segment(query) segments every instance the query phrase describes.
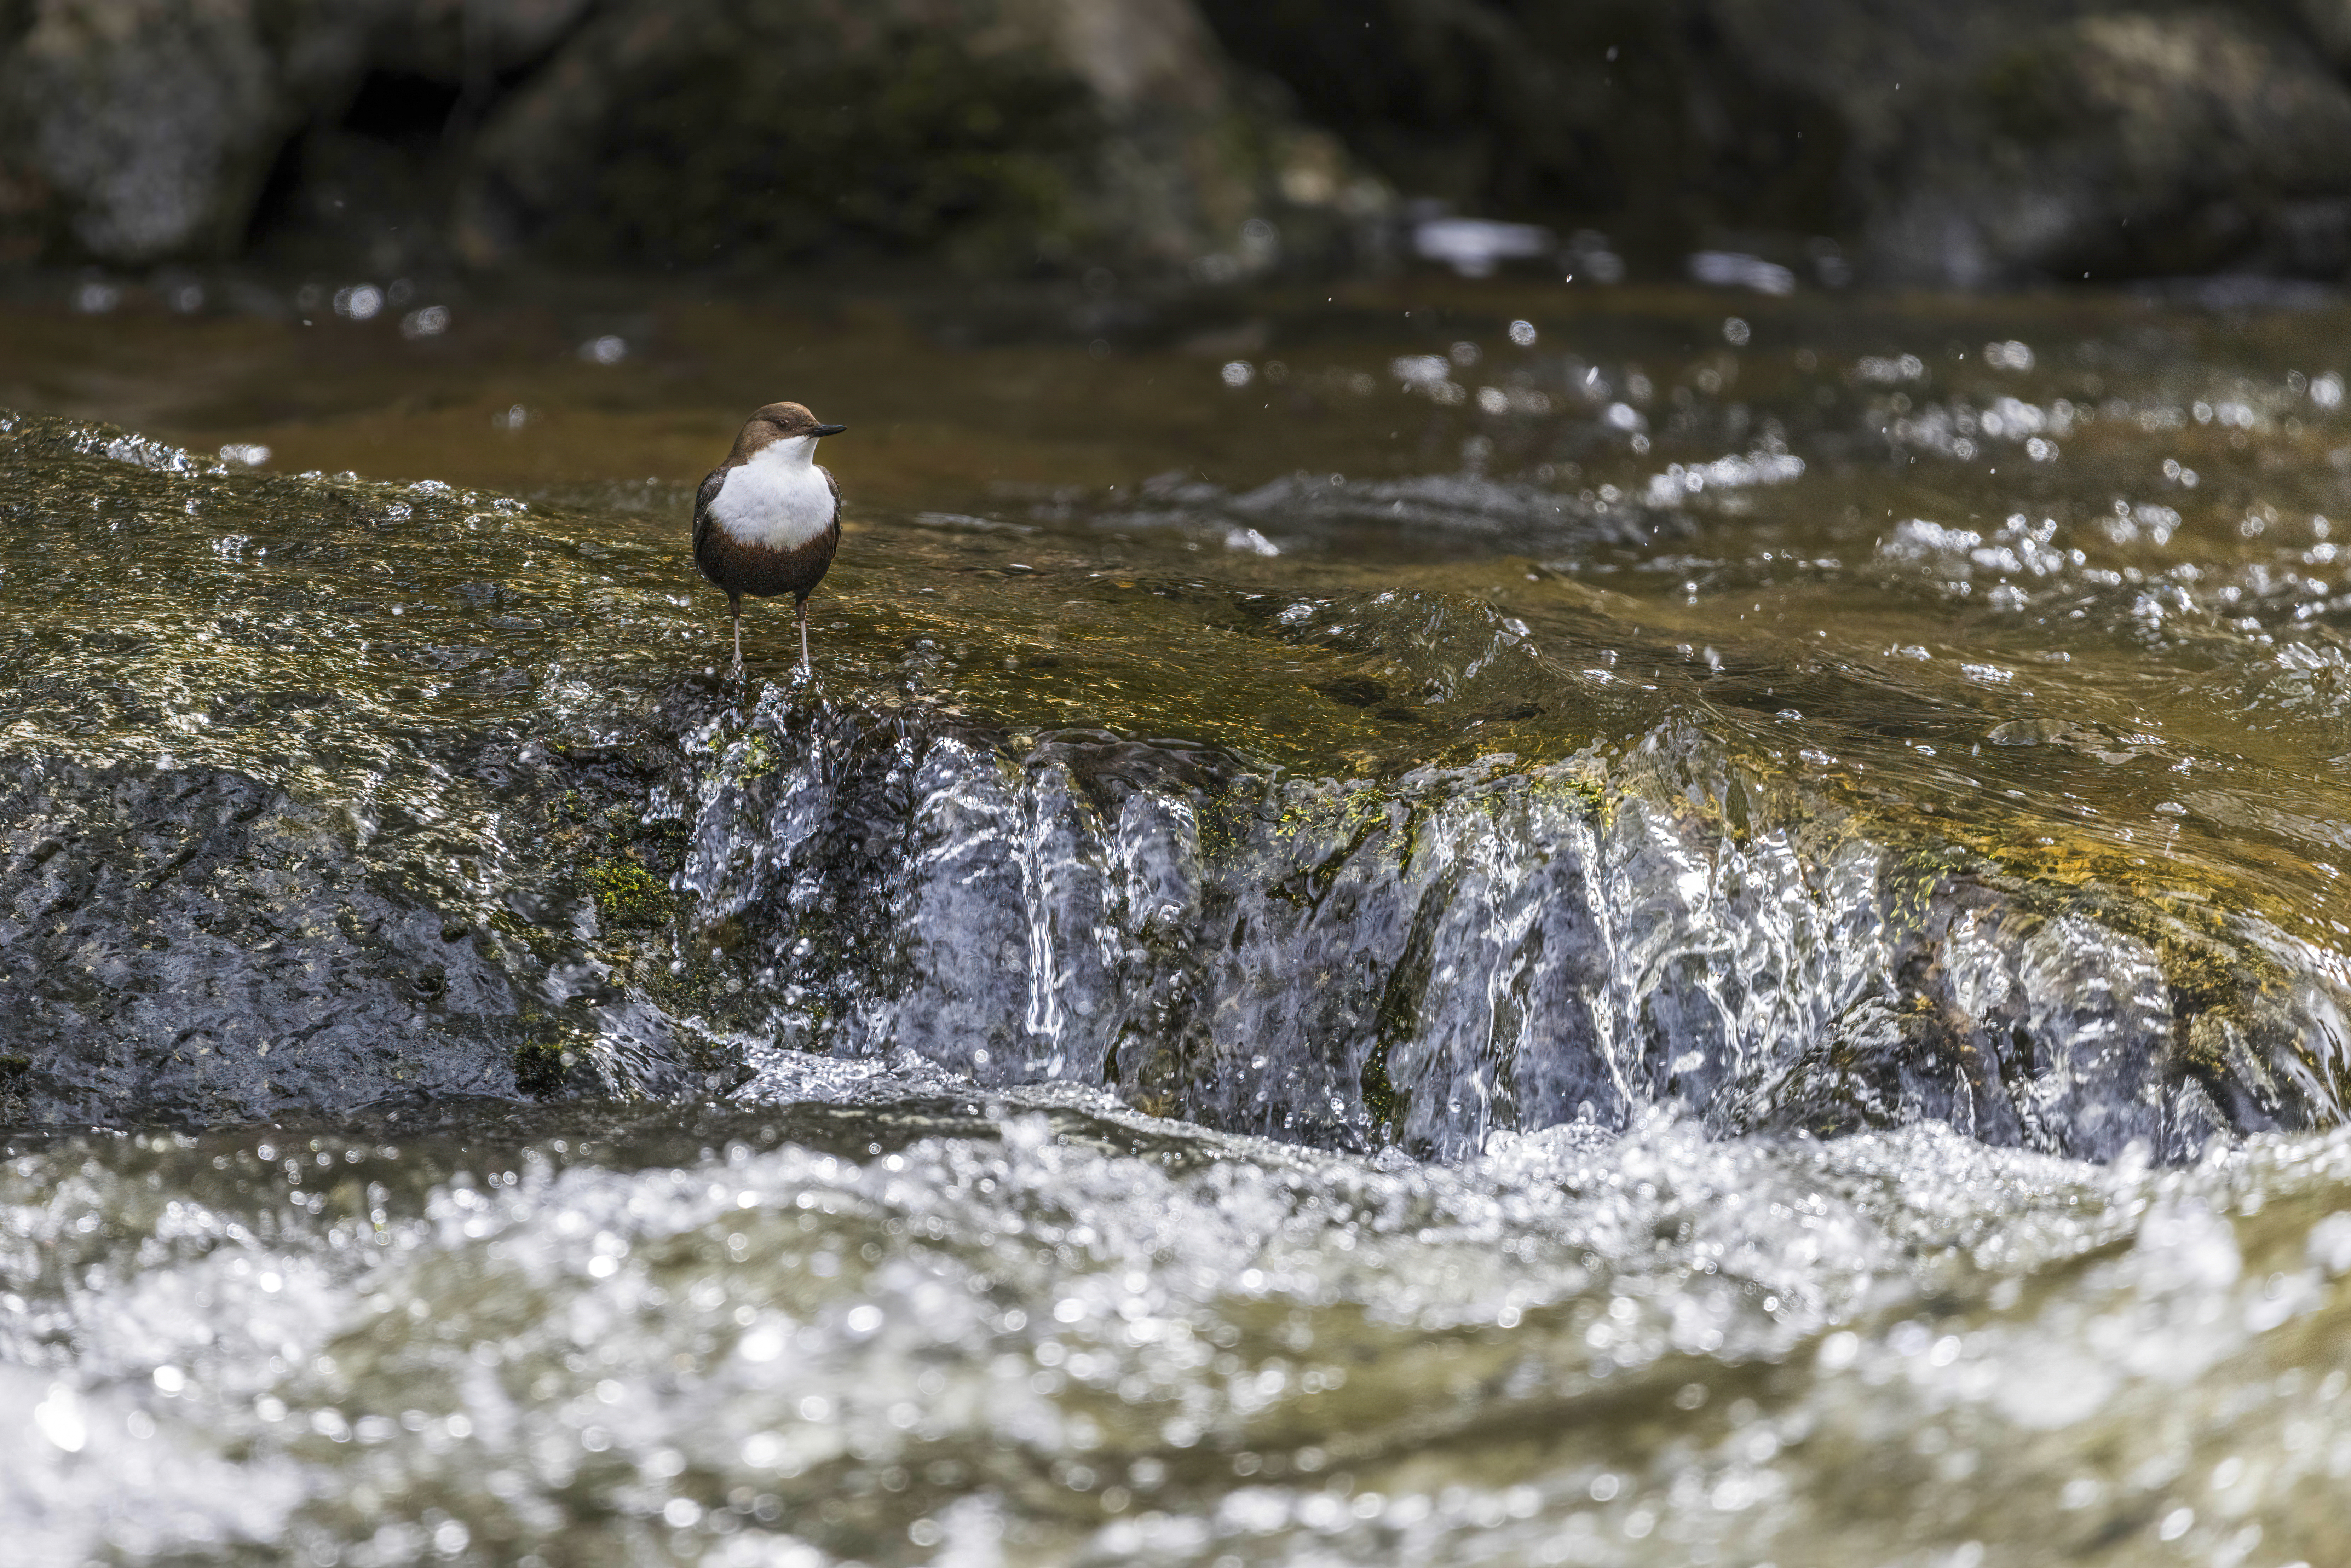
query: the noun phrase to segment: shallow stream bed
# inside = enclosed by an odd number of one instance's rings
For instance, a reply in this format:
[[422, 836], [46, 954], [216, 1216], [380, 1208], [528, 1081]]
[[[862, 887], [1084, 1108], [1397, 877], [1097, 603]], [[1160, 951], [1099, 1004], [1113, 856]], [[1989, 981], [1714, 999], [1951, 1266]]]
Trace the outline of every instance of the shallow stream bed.
[[[2337, 1499], [2351, 1479], [2351, 900], [2350, 427], [2342, 310], [2211, 311], [2119, 298], [1889, 302], [1412, 285], [1263, 302], [1229, 320], [1060, 305], [516, 302], [406, 316], [0, 312], [0, 1511], [30, 1563], [921, 1564], [2290, 1564], [2351, 1557]], [[841, 559], [815, 604], [817, 679], [795, 678], [788, 609], [747, 616], [747, 680], [727, 674], [723, 602], [684, 559], [691, 486], [751, 405], [789, 395], [852, 427], [824, 449], [852, 501]]]

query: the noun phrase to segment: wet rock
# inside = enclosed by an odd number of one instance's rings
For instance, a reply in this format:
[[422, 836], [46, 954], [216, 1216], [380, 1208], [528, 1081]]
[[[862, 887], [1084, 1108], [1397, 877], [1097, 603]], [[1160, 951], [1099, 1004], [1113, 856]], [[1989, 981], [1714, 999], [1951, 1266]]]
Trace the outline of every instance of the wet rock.
[[[258, 201], [291, 143], [335, 137], [371, 74], [449, 88], [438, 106], [444, 116], [464, 94], [486, 99], [500, 76], [535, 61], [584, 12], [590, 0], [378, 0], [269, 6], [191, 0], [63, 0], [0, 16], [0, 123], [9, 131], [0, 160], [0, 220], [24, 254], [78, 255], [131, 266], [169, 257], [232, 255], [245, 248]], [[363, 192], [361, 203], [381, 203], [382, 192]]]
[[290, 117], [274, 61], [245, 7], [172, 4], [171, 0], [82, 0], [19, 10], [0, 49], [1, 182], [13, 193], [11, 225], [19, 238], [133, 264], [175, 255], [217, 253], [235, 247]]
[[[593, 873], [616, 862], [600, 834], [583, 868], [557, 860], [547, 882], [504, 888], [500, 917], [481, 921], [380, 843], [345, 803], [301, 800], [249, 776], [207, 767], [119, 765], [96, 768], [16, 755], [0, 759], [0, 1036], [15, 1071], [0, 1086], [0, 1115], [16, 1122], [216, 1124], [391, 1104], [538, 1098], [583, 1091], [676, 1096], [724, 1090], [742, 1073], [680, 1056], [665, 1028], [600, 984], [597, 945], [575, 939], [591, 904], [616, 931], [640, 923], [623, 900], [616, 909]], [[559, 822], [546, 840], [559, 853], [583, 847]]]
[[389, 14], [369, 40], [368, 64], [377, 70], [410, 72], [430, 81], [465, 85], [474, 91], [487, 93], [498, 78], [538, 63], [582, 20], [595, 0], [381, 0], [379, 7]]
[[796, 0], [674, 5], [616, 0], [381, 0], [272, 7], [175, 0], [68, 0], [0, 14], [0, 242], [14, 253], [135, 264], [239, 252], [256, 232], [289, 256], [358, 256], [393, 267], [463, 256], [484, 265], [534, 255], [576, 263], [767, 264], [849, 250], [947, 255], [984, 267], [1092, 258], [1237, 277], [1300, 256], [1333, 260], [1377, 189], [1352, 171], [1334, 140], [1297, 123], [1273, 90], [1233, 69], [1190, 7], [1116, 0], [904, 0], [872, 7]]
[[2300, 275], [2335, 276], [2351, 265], [2351, 201], [2337, 152], [2351, 132], [2351, 91], [2311, 50], [2246, 18], [2215, 12], [2124, 13], [2095, 16], [2022, 36], [1966, 75], [1938, 84], [1937, 103], [1880, 173], [1888, 193], [1868, 226], [1874, 264], [1891, 277], [1967, 286], [2030, 277], [2199, 272], [2241, 266]]
[[807, 0], [757, 0], [757, 4], [618, 5], [609, 8], [496, 111], [475, 154], [459, 233], [469, 255], [483, 262], [530, 250], [619, 261], [755, 266], [861, 249], [940, 254], [991, 268], [1085, 256], [1165, 267], [1201, 262], [1230, 277], [1278, 260], [1283, 235], [1328, 249], [1347, 171], [1332, 142], [1295, 126], [1233, 72], [1190, 7], [1103, 0], [907, 0], [851, 8]]
[[1802, 236], [1837, 235], [1858, 246], [1864, 274], [1886, 283], [1965, 287], [2231, 268], [2332, 277], [2351, 265], [2351, 180], [2330, 154], [2351, 127], [2351, 100], [2338, 74], [2351, 30], [2334, 4], [2179, 7], [2081, 3], [1885, 7], [1855, 0], [1687, 0], [1675, 5], [1456, 6], [1435, 0], [1383, 0], [1364, 27], [1332, 37], [1319, 5], [1207, 0], [1204, 10], [1238, 58], [1282, 77], [1307, 109], [1405, 189], [1473, 211], [1615, 230], [1656, 269], [1679, 272], [1684, 252], [1724, 241], [1771, 250], [1811, 277]]
[[[1846, 131], [1839, 107], [1803, 83], [1759, 68], [1729, 5], [1710, 3], [1457, 5], [1439, 0], [1385, 0], [1351, 10], [1344, 26], [1317, 0], [1204, 0], [1203, 10], [1236, 58], [1277, 76], [1293, 89], [1309, 117], [1336, 131], [1409, 196], [1436, 198], [1466, 212], [1547, 222], [1562, 231], [1602, 222], [1649, 265], [1674, 268], [1700, 232], [1722, 226], [1830, 233], [1839, 222]], [[1840, 24], [1876, 25], [1861, 16], [1808, 16], [1795, 47], [1838, 49]]]
[[2351, 6], [2339, 0], [2296, 0], [2288, 9], [2291, 16], [2324, 52], [2326, 57], [2338, 66], [2351, 64]]
[[16, 1118], [37, 1122], [120, 1121], [126, 1112], [164, 1122], [239, 1121], [324, 1106], [517, 1092], [513, 1054], [524, 1042], [524, 999], [475, 941], [444, 936], [442, 914], [371, 869], [331, 808], [298, 802], [252, 779], [204, 768], [86, 768], [12, 757], [0, 767], [0, 949], [7, 954], [0, 990], [8, 1049], [26, 1064], [5, 1092]]
[[[680, 597], [676, 543], [443, 486], [230, 473], [123, 433], [11, 415], [0, 423], [0, 679], [15, 700], [0, 773], [0, 1120], [28, 1124], [244, 1121], [417, 1099], [803, 1097], [812, 1076], [878, 1063], [942, 1086], [1103, 1085], [1146, 1112], [1307, 1144], [1461, 1158], [1499, 1133], [1576, 1125], [1597, 1137], [1677, 1105], [1717, 1134], [1834, 1132], [1941, 1120], [1981, 1140], [2104, 1160], [2135, 1146], [2185, 1159], [2213, 1137], [2342, 1121], [2346, 1029], [2336, 959], [2219, 900], [2014, 870], [1897, 809], [1785, 768], [1717, 726], [1660, 717], [1653, 688], [1562, 667], [1531, 631], [1477, 598], [1402, 590], [1303, 596], [1185, 588], [1184, 612], [1217, 648], [1186, 679], [1238, 687], [1258, 664], [1311, 658], [1322, 683], [1259, 718], [1226, 713], [1228, 747], [987, 719], [978, 682], [938, 679], [935, 638], [844, 646], [832, 698], [793, 685], [733, 689], [679, 656], [711, 641], [710, 619]], [[1400, 739], [1342, 780], [1312, 746], [1289, 772], [1250, 747], [1271, 726], [1391, 727]], [[1126, 678], [1165, 656], [1148, 630], [1141, 651], [1097, 643], [1088, 679]], [[1473, 750], [1515, 722], [1541, 757]]]
[[[355, 588], [381, 575], [396, 531], [416, 521], [444, 542], [511, 512], [465, 513], [446, 486], [339, 497], [301, 481], [243, 487], [167, 446], [48, 421], [8, 419], [0, 433], [0, 578], [9, 593], [12, 747], [0, 761], [0, 1055], [15, 1060], [0, 1115], [30, 1122], [228, 1121], [404, 1099], [598, 1092], [671, 1096], [722, 1091], [742, 1074], [680, 1045], [660, 1012], [621, 993], [608, 978], [674, 864], [621, 800], [643, 798], [653, 775], [628, 751], [535, 744], [490, 715], [527, 716], [532, 685], [495, 652], [501, 636], [546, 625], [473, 572], [453, 582], [421, 570], [465, 607], [473, 639], [367, 640], [413, 680], [437, 685], [474, 715], [445, 725], [410, 699], [416, 686], [367, 689], [348, 638]], [[123, 536], [162, 549], [174, 582], [149, 577], [141, 560], [93, 573], [90, 543]], [[213, 613], [150, 619], [145, 591], [198, 583]], [[303, 625], [320, 609], [315, 653]]]
[[[745, 727], [703, 731], [684, 872], [688, 920], [741, 933], [739, 1038], [853, 1057], [906, 1050], [985, 1084], [1061, 1080], [1112, 1085], [1143, 1109], [1293, 1141], [1458, 1158], [1493, 1134], [1578, 1123], [1614, 1131], [1653, 1104], [1683, 1103], [1719, 1131], [1840, 1132], [1940, 1119], [1990, 1142], [2106, 1160], [2135, 1144], [2165, 1157], [2192, 1157], [2211, 1135], [2334, 1122], [2343, 1092], [2327, 1069], [2338, 1002], [2322, 984], [2264, 1001], [2233, 977], [2275, 971], [2252, 935], [2201, 938], [2143, 907], [2118, 909], [1891, 849], [1849, 819], [1781, 799], [1687, 732], [1662, 732], [1632, 755], [1536, 768], [1420, 771], [1383, 785], [1270, 780], [1123, 744], [1063, 737], [1020, 758], [973, 737], [795, 708], [770, 697]], [[809, 765], [744, 776], [751, 756], [806, 756]]]
[[1151, 5], [1139, 0], [747, 0], [360, 1], [347, 5], [61, 0], [0, 13], [0, 257], [92, 258], [128, 266], [264, 246], [286, 259], [359, 258], [392, 271], [449, 260], [768, 267], [852, 254], [937, 256], [987, 271], [1094, 264], [1228, 282], [1288, 265], [1353, 266], [1378, 254], [1387, 187], [1364, 169], [1463, 210], [1614, 232], [1649, 269], [1679, 275], [1695, 249], [1768, 250], [1808, 278], [1842, 279], [1846, 259], [1809, 242], [1837, 235], [1876, 281], [1972, 287], [2053, 279], [2240, 269], [2333, 279], [2351, 267], [2351, 183], [2332, 154], [2351, 129], [2351, 27], [2332, 0], [2186, 8], [2091, 3], [1890, 8], [1852, 0], [1691, 0], [1568, 7], [1384, 0], [1339, 26], [1322, 0]]

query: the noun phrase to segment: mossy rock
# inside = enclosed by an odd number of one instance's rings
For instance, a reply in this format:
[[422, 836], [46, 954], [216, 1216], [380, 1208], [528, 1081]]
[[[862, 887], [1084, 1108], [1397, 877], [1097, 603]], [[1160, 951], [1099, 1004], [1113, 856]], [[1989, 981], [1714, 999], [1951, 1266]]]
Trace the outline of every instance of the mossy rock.
[[639, 862], [622, 857], [593, 865], [581, 873], [594, 899], [601, 919], [608, 928], [651, 929], [667, 924], [674, 909], [668, 889]]
[[1334, 141], [1293, 123], [1282, 104], [1244, 89], [1191, 8], [1118, 0], [1088, 10], [1029, 0], [881, 0], [852, 7], [824, 0], [627, 0], [601, 10], [494, 110], [470, 156], [455, 230], [459, 248], [477, 265], [532, 254], [557, 260], [761, 270], [815, 259], [880, 255], [941, 259], [967, 271], [1002, 274], [1089, 258], [1182, 265], [1209, 254], [1245, 253], [1243, 224], [1275, 213], [1305, 247], [1356, 178], [1300, 178], [1318, 160], [1349, 174]]
[[[601, 54], [612, 104], [590, 131], [570, 197], [547, 214], [538, 242], [550, 252], [671, 264], [765, 264], [857, 248], [907, 252], [1016, 249], [1069, 224], [1075, 159], [1098, 129], [1081, 84], [1034, 51], [976, 52], [960, 37], [891, 17], [851, 26], [820, 6], [780, 0], [726, 7], [728, 26], [689, 8], [666, 12], [662, 45], [632, 49], [624, 39]], [[538, 120], [511, 120], [503, 144], [519, 143]]]
[[546, 1097], [558, 1092], [563, 1087], [569, 1065], [563, 1050], [552, 1041], [530, 1040], [517, 1047], [512, 1054], [517, 1088], [521, 1093], [536, 1097]]

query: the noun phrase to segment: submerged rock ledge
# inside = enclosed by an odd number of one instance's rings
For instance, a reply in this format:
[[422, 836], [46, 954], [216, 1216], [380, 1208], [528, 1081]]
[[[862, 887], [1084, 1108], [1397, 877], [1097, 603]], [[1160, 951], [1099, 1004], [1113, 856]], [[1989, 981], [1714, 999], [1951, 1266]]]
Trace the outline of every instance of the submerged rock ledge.
[[923, 693], [937, 651], [908, 648], [888, 680], [844, 673], [831, 696], [778, 685], [732, 693], [659, 646], [691, 633], [667, 551], [446, 488], [225, 475], [102, 433], [19, 418], [0, 437], [0, 679], [20, 697], [0, 737], [0, 1118], [16, 1125], [230, 1122], [455, 1097], [759, 1098], [790, 1077], [786, 1052], [915, 1057], [978, 1088], [1051, 1081], [1104, 1085], [1141, 1110], [1298, 1142], [1456, 1159], [1497, 1130], [1625, 1125], [1651, 1104], [1679, 1103], [1718, 1134], [1815, 1134], [1938, 1119], [1984, 1141], [2105, 1160], [2136, 1144], [2164, 1159], [2191, 1158], [2213, 1138], [2343, 1120], [2346, 972], [2340, 956], [2210, 902], [2022, 878], [1990, 857], [1761, 764], [1680, 715], [1538, 763], [1502, 754], [1337, 781], [1217, 747], [977, 719]]

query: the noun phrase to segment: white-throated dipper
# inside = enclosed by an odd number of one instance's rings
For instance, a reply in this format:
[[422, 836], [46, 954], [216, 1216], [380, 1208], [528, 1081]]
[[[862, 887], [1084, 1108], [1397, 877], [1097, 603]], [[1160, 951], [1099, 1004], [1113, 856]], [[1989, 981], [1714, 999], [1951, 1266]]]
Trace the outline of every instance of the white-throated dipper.
[[842, 433], [846, 425], [820, 423], [804, 405], [782, 401], [759, 408], [743, 426], [726, 460], [701, 481], [695, 504], [693, 542], [695, 559], [703, 575], [727, 593], [734, 627], [734, 669], [741, 674], [740, 620], [742, 596], [794, 595], [801, 643], [800, 670], [810, 670], [806, 602], [829, 569], [841, 538], [838, 486], [828, 471], [813, 462], [818, 438]]

